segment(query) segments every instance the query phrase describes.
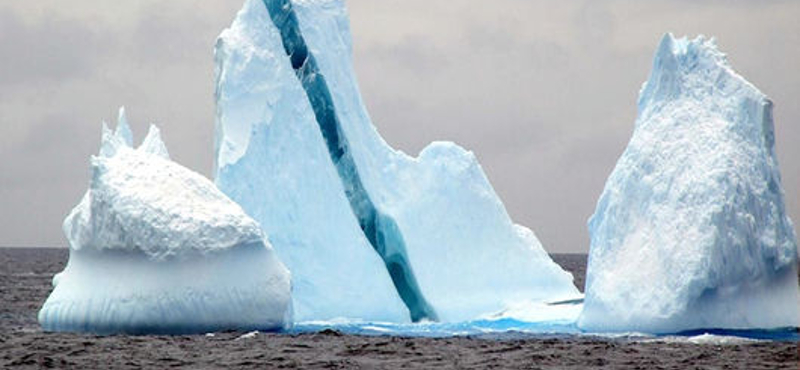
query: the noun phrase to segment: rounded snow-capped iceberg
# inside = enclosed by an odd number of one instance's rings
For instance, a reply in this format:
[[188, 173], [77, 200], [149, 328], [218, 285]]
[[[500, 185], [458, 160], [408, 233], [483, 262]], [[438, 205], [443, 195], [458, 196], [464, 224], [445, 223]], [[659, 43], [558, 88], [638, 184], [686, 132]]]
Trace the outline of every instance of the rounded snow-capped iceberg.
[[138, 149], [132, 149], [130, 131], [122, 114], [116, 134], [104, 127], [100, 156], [92, 157], [90, 189], [64, 222], [64, 230], [70, 244], [70, 256], [66, 268], [53, 279], [54, 289], [39, 313], [39, 320], [44, 330], [107, 333], [196, 333], [221, 330], [281, 329], [289, 325], [291, 320], [289, 272], [276, 256], [257, 223], [205, 178], [171, 161], [155, 127], [151, 126], [150, 133]]
[[640, 94], [638, 119], [630, 143], [609, 178], [589, 224], [591, 239], [584, 309], [578, 323], [582, 329], [594, 331], [636, 331], [656, 333], [670, 333], [698, 329], [742, 329], [796, 327], [800, 318], [798, 303], [797, 247], [794, 229], [786, 214], [774, 144], [772, 104], [761, 92], [733, 71], [712, 40], [699, 37], [695, 40], [677, 39], [668, 34], [664, 38], [656, 54], [651, 75]]

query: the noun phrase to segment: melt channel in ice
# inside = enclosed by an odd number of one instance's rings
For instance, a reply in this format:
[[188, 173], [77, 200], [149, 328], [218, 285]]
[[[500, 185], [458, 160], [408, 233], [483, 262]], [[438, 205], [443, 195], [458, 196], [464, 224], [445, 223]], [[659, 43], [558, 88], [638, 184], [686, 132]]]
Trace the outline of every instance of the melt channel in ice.
[[792, 223], [786, 213], [775, 150], [772, 104], [767, 97], [733, 70], [711, 38], [677, 39], [667, 33], [656, 52], [650, 77], [641, 90], [638, 105], [638, 116], [632, 138], [609, 178], [589, 224], [591, 243], [587, 275], [585, 304], [578, 325], [586, 331], [637, 331], [655, 333], [670, 333], [703, 328], [739, 329], [797, 327], [799, 318], [796, 238]]
[[513, 224], [472, 153], [446, 141], [430, 144], [415, 159], [391, 148], [376, 131], [361, 100], [352, 65], [352, 49], [348, 19], [343, 1], [248, 0], [231, 27], [221, 34], [216, 47], [217, 83], [216, 184], [261, 224], [281, 258], [293, 272], [295, 313], [298, 321], [337, 317], [388, 320], [420, 320], [463, 321], [520, 308], [523, 302], [538, 303], [579, 297], [571, 276], [552, 261], [530, 229]]
[[222, 330], [271, 330], [284, 328], [291, 324], [290, 274], [276, 256], [257, 223], [206, 178], [183, 167], [170, 160], [157, 128], [153, 125], [139, 149], [132, 148], [132, 136], [121, 109], [117, 130], [113, 134], [104, 124], [100, 154], [92, 157], [90, 186], [84, 197], [64, 221], [64, 230], [70, 245], [67, 267], [53, 278], [54, 289], [39, 312], [39, 321], [46, 331], [74, 331], [107, 334], [198, 333]]

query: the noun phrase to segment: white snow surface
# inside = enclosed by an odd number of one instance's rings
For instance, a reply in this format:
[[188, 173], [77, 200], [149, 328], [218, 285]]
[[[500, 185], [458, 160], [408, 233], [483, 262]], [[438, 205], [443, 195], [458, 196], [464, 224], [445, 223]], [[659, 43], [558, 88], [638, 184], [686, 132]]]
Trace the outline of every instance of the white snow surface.
[[[531, 230], [513, 223], [473, 154], [450, 142], [434, 142], [414, 158], [391, 148], [377, 133], [362, 102], [352, 65], [352, 50], [348, 19], [343, 0], [319, 1], [292, 1], [306, 42], [327, 81], [342, 129], [341, 135], [347, 139], [364, 185], [379, 211], [395, 220], [406, 243], [407, 258], [422, 294], [442, 321], [464, 321], [503, 311], [522, 302], [554, 301], [579, 296], [570, 275], [552, 261]], [[231, 28], [223, 33], [217, 46], [218, 102], [217, 149], [217, 185], [263, 225], [277, 251], [295, 275], [295, 312], [304, 319], [324, 319], [334, 313], [325, 299], [309, 310], [298, 308], [307, 288], [315, 288], [309, 302], [324, 294], [393, 288], [384, 268], [358, 226], [326, 149], [307, 98], [303, 95], [279, 37], [261, 1], [249, 0]], [[356, 277], [353, 281], [331, 281], [331, 276], [343, 279], [335, 269], [343, 268]], [[393, 309], [395, 305], [383, 305], [379, 310]]]
[[281, 329], [291, 324], [290, 273], [277, 258], [257, 223], [207, 179], [171, 161], [156, 126], [152, 126], [142, 145], [137, 150], [130, 147], [132, 136], [122, 109], [115, 134], [104, 125], [100, 155], [92, 157], [90, 188], [64, 222], [64, 230], [70, 244], [70, 257], [65, 270], [54, 277], [54, 289], [38, 315], [43, 329], [50, 331], [82, 331], [100, 333], [198, 333], [229, 329]]
[[631, 140], [608, 180], [589, 224], [591, 244], [587, 274], [585, 305], [578, 324], [582, 329], [592, 331], [637, 331], [653, 333], [672, 333], [690, 329], [713, 328], [739, 329], [797, 327], [799, 321], [796, 237], [792, 223], [786, 214], [775, 150], [771, 100], [733, 71], [723, 54], [717, 50], [714, 40], [700, 37], [693, 40], [677, 39], [667, 33], [656, 52], [651, 75], [639, 94], [639, 114]]
[[284, 52], [280, 35], [271, 20], [264, 4], [259, 0], [248, 0], [230, 27], [222, 32], [217, 42], [216, 54], [217, 91], [216, 182], [220, 189], [237, 202], [260, 223], [281, 259], [292, 272], [294, 317], [296, 321], [327, 320], [342, 318], [370, 321], [410, 322], [408, 311], [396, 291], [383, 263], [364, 236], [344, 194], [344, 189], [330, 158], [309, 102]]

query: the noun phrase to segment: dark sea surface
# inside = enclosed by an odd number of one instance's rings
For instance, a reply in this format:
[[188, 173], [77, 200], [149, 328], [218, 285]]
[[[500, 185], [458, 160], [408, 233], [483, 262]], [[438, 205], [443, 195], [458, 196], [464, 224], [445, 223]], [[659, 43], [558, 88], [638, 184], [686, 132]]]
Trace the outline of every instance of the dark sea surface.
[[[0, 368], [69, 368], [80, 369], [131, 368], [206, 368], [210, 369], [247, 368], [325, 368], [382, 369], [386, 368], [437, 369], [470, 369], [499, 368], [518, 369], [607, 368], [658, 369], [800, 369], [800, 352], [797, 341], [753, 340], [735, 337], [698, 334], [684, 337], [596, 337], [584, 335], [534, 335], [516, 332], [436, 338], [345, 334], [340, 331], [321, 328], [318, 332], [296, 333], [243, 333], [233, 332], [179, 336], [97, 336], [84, 334], [46, 333], [41, 331], [36, 316], [39, 308], [50, 292], [52, 276], [63, 269], [68, 256], [67, 249], [26, 249], [0, 248]], [[586, 254], [554, 254], [554, 260], [574, 275], [576, 284], [582, 290], [585, 276]]]

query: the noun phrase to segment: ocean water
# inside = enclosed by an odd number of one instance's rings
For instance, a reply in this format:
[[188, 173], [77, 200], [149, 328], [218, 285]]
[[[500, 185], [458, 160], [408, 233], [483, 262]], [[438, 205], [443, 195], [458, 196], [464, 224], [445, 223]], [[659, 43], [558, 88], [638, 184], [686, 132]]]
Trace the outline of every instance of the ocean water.
[[[454, 323], [427, 322], [408, 324], [376, 322], [334, 321], [324, 322], [297, 322], [286, 334], [314, 333], [328, 329], [351, 335], [363, 335], [415, 337], [440, 337], [467, 336], [491, 338], [554, 337], [587, 335], [617, 339], [643, 340], [665, 338], [690, 341], [694, 338], [703, 337], [709, 342], [713, 337], [724, 343], [730, 337], [759, 340], [798, 341], [800, 336], [796, 327], [777, 330], [731, 330], [711, 329], [657, 336], [638, 333], [612, 333], [608, 334], [584, 333], [570, 321], [527, 322], [503, 317], [494, 319], [485, 319]], [[4, 302], [0, 309], [0, 329], [14, 328], [29, 331], [41, 331], [36, 317], [38, 310], [51, 289], [52, 276], [63, 269], [68, 257], [68, 250], [63, 248], [0, 248], [0, 301]], [[587, 254], [552, 254], [554, 260], [573, 274], [577, 286], [583, 291]], [[579, 306], [567, 304], [562, 309], [579, 309]]]
[[[800, 366], [797, 329], [767, 332], [746, 331], [738, 332], [709, 330], [665, 336], [651, 336], [634, 333], [599, 335], [582, 333], [569, 322], [530, 323], [504, 318], [479, 320], [461, 323], [423, 323], [400, 325], [387, 323], [325, 322], [299, 323], [285, 333], [230, 332], [175, 336], [141, 336], [123, 335], [101, 336], [77, 333], [49, 333], [41, 331], [36, 316], [39, 308], [50, 292], [52, 276], [63, 269], [68, 257], [67, 249], [24, 249], [0, 248], [0, 368], [115, 368], [128, 369], [151, 368], [224, 369], [301, 368], [442, 369], [529, 368], [661, 368], [670, 369], [703, 368], [796, 369]], [[552, 255], [556, 261], [574, 274], [578, 287], [583, 286], [586, 255]]]

